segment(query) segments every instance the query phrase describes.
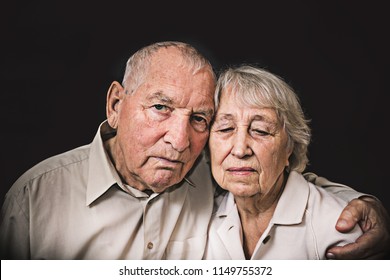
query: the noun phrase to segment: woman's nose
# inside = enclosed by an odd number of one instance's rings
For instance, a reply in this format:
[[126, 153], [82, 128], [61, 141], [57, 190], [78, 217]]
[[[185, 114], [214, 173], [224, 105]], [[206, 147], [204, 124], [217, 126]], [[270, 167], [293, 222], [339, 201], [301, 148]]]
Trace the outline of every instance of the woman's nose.
[[252, 150], [250, 146], [250, 141], [249, 137], [250, 137], [247, 132], [243, 130], [238, 130], [240, 131], [237, 131], [235, 136], [233, 140], [233, 146], [231, 152], [232, 155], [239, 158], [242, 158], [253, 154]]

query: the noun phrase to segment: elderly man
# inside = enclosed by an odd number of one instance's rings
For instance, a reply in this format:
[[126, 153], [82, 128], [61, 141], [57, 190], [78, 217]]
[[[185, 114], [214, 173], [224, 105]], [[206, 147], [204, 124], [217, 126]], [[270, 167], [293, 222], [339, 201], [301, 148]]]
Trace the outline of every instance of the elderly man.
[[[23, 174], [10, 189], [2, 209], [0, 239], [2, 259], [201, 259], [205, 248], [208, 225], [212, 210], [214, 190], [208, 166], [205, 162], [202, 153], [209, 136], [209, 128], [214, 112], [213, 94], [215, 87], [215, 75], [209, 62], [191, 46], [180, 42], [161, 42], [145, 47], [137, 52], [129, 59], [122, 84], [115, 81], [110, 86], [107, 96], [107, 120], [101, 124], [92, 143], [45, 160]], [[365, 219], [382, 218], [374, 208], [382, 206], [376, 201], [373, 207], [361, 200], [354, 200], [342, 215], [352, 225], [369, 209], [375, 214]], [[351, 252], [357, 257], [365, 257], [360, 251], [379, 243], [389, 233], [380, 226], [376, 235]], [[347, 199], [357, 198], [360, 194], [353, 192]], [[374, 249], [373, 254], [380, 252]]]

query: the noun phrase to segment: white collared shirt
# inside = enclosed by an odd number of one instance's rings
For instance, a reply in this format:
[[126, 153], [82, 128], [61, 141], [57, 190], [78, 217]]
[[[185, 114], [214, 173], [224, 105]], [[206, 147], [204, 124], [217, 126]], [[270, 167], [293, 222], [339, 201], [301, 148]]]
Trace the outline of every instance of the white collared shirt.
[[213, 190], [209, 168], [203, 159], [199, 163], [180, 184], [173, 186], [163, 193], [148, 195], [129, 186], [123, 185], [103, 146], [102, 136], [111, 131], [106, 121], [101, 124], [92, 143], [47, 159], [30, 169], [17, 180], [7, 194], [2, 208], [0, 230], [0, 251], [2, 259], [199, 259], [203, 256], [207, 235], [207, 227], [212, 212]]
[[[302, 175], [296, 172], [291, 172], [283, 192], [279, 200], [273, 216], [268, 226], [262, 235], [258, 242], [251, 259], [325, 259], [326, 250], [329, 246], [342, 245], [353, 242], [363, 233], [358, 226], [352, 231], [346, 234], [338, 232], [335, 228], [336, 222], [341, 212], [347, 203], [329, 192], [306, 181]], [[219, 205], [212, 217], [204, 259], [245, 259], [243, 248], [243, 235], [239, 215], [232, 193], [225, 193], [221, 200]], [[356, 198], [361, 194], [355, 192]], [[351, 198], [352, 192], [348, 192]]]

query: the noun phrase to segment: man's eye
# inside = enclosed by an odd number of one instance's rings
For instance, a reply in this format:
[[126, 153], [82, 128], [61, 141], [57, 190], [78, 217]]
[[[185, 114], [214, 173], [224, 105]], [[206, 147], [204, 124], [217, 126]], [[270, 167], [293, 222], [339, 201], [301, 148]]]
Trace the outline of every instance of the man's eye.
[[154, 108], [159, 111], [162, 111], [167, 109], [167, 106], [160, 104], [157, 104], [153, 105]]
[[208, 125], [207, 121], [204, 117], [198, 116], [192, 116], [191, 118], [191, 122], [195, 130], [199, 132], [204, 132], [208, 129]]
[[200, 122], [198, 123], [205, 122], [206, 124], [206, 120], [202, 117], [198, 116], [193, 116], [192, 119], [196, 122]]

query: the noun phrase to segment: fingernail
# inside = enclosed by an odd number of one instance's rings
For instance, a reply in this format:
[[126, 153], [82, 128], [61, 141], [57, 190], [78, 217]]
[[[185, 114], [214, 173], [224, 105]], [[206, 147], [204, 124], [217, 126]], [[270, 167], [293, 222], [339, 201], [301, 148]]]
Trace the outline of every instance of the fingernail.
[[328, 259], [335, 259], [335, 255], [332, 253], [326, 253], [327, 260]]
[[348, 224], [346, 220], [342, 219], [338, 221], [337, 226], [342, 227], [346, 227]]

